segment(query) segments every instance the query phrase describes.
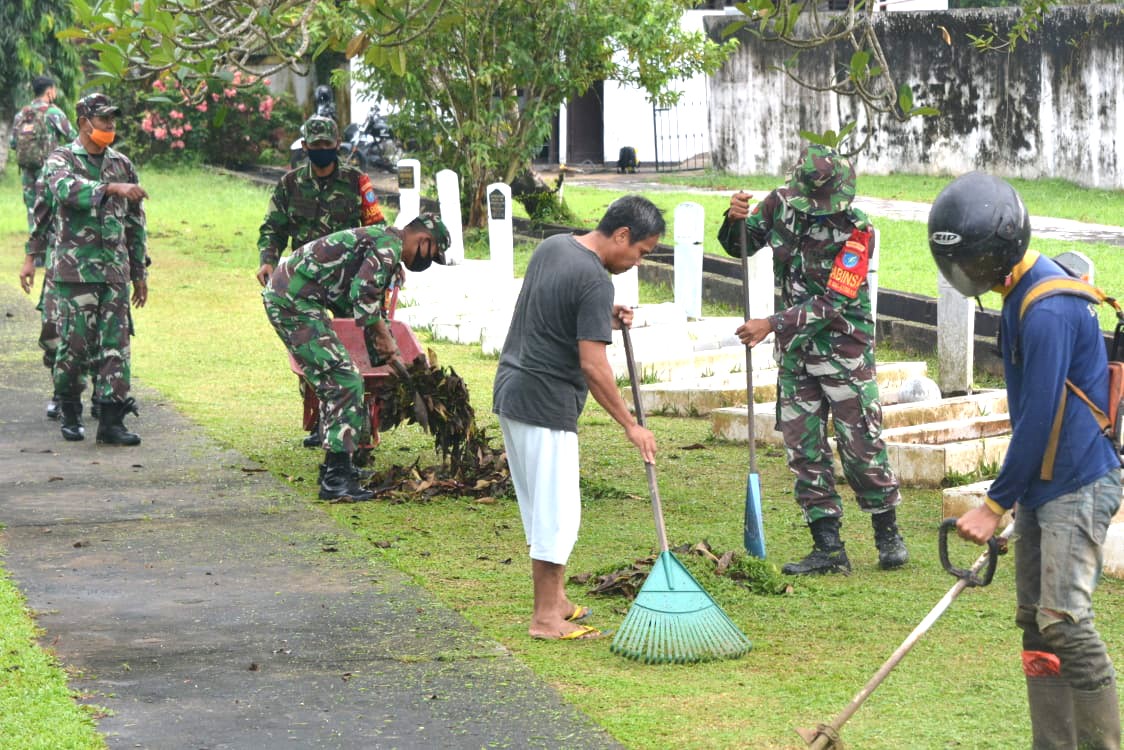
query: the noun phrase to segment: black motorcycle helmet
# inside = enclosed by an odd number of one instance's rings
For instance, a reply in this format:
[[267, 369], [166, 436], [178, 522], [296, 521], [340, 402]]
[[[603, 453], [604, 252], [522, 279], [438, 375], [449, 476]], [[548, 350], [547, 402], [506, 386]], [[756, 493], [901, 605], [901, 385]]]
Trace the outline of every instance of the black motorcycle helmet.
[[930, 250], [941, 273], [950, 284], [966, 297], [977, 297], [1001, 282], [1022, 258], [1029, 244], [1030, 225], [1028, 212], [1017, 192], [1005, 181], [975, 170], [956, 179], [942, 190], [932, 205], [928, 220], [928, 238]]

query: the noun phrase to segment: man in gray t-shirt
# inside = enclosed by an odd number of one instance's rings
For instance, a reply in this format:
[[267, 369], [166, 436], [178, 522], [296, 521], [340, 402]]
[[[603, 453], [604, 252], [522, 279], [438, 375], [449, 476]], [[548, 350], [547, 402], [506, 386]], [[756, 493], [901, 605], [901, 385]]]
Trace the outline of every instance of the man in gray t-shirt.
[[610, 205], [596, 230], [580, 237], [557, 235], [542, 242], [532, 255], [515, 308], [494, 383], [493, 409], [499, 418], [532, 564], [534, 605], [529, 632], [535, 638], [560, 639], [598, 638], [603, 632], [581, 623], [591, 612], [569, 601], [564, 588], [566, 563], [575, 543], [580, 522], [579, 461], [576, 424], [589, 393], [621, 425], [646, 462], [654, 462], [656, 445], [652, 433], [637, 423], [619, 393], [606, 353], [613, 328], [631, 324], [632, 310], [613, 304], [613, 286], [607, 273], [621, 273], [639, 264], [642, 257], [652, 251], [666, 228], [660, 210], [642, 196], [624, 196]]

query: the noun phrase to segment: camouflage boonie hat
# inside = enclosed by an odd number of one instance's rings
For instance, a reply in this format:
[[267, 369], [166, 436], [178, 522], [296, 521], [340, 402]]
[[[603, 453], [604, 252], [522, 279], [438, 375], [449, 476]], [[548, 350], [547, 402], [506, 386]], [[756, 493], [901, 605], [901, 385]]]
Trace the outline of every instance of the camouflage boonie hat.
[[120, 114], [120, 108], [112, 104], [108, 96], [102, 93], [91, 93], [80, 99], [77, 103], [75, 108], [77, 117], [110, 116], [115, 116]]
[[431, 213], [423, 213], [412, 221], [421, 225], [433, 238], [435, 250], [433, 262], [445, 265], [445, 253], [450, 245], [450, 235], [448, 229], [437, 214]]
[[307, 120], [302, 126], [301, 133], [304, 140], [308, 143], [313, 143], [319, 141], [327, 141], [334, 142], [338, 140], [338, 127], [336, 123], [333, 119], [319, 115], [315, 115]]
[[798, 211], [812, 215], [828, 215], [844, 211], [850, 207], [856, 192], [855, 173], [851, 161], [826, 146], [810, 145], [803, 150], [794, 168], [786, 188], [780, 192], [789, 206]]

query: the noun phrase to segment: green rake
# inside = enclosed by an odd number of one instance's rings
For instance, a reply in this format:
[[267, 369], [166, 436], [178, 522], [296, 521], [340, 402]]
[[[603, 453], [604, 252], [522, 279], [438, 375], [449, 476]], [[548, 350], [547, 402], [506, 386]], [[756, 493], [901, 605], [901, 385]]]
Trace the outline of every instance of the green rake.
[[[753, 645], [669, 550], [654, 466], [646, 462], [645, 467], [661, 552], [609, 647], [613, 653], [648, 664], [667, 663], [691, 663], [743, 656]], [[640, 395], [631, 341], [628, 326], [621, 326], [637, 421], [646, 427]]]

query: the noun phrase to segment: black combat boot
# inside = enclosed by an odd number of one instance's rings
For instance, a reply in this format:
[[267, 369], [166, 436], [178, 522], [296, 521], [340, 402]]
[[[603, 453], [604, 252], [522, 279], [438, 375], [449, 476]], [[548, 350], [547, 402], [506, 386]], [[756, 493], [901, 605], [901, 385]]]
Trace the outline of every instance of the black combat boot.
[[798, 562], [784, 564], [782, 573], [789, 575], [802, 575], [832, 573], [850, 574], [851, 567], [842, 542], [839, 537], [840, 519], [836, 517], [824, 517], [812, 522], [809, 527], [814, 541], [814, 547], [811, 553]]
[[368, 500], [373, 497], [373, 493], [360, 487], [348, 453], [344, 452], [327, 452], [320, 480], [319, 498], [323, 500], [336, 501], [344, 500], [357, 501]]
[[871, 516], [875, 539], [875, 543], [879, 554], [879, 565], [882, 570], [889, 570], [903, 566], [909, 559], [908, 551], [900, 534], [896, 522], [896, 509], [891, 509]]
[[97, 443], [110, 445], [133, 446], [141, 444], [141, 439], [138, 435], [127, 430], [122, 422], [127, 411], [135, 414], [139, 413], [134, 400], [130, 398], [124, 402], [106, 401], [98, 401], [100, 408], [100, 416], [96, 439]]
[[322, 445], [322, 439], [320, 435], [320, 424], [318, 419], [317, 421], [312, 427], [308, 435], [303, 439], [302, 444], [304, 448], [320, 448]]
[[79, 441], [84, 440], [85, 434], [82, 418], [82, 404], [79, 399], [60, 399], [61, 425], [61, 433], [66, 441]]
[[46, 418], [52, 420], [58, 420], [60, 416], [60, 400], [58, 396], [53, 396], [51, 400], [47, 405], [46, 410]]

